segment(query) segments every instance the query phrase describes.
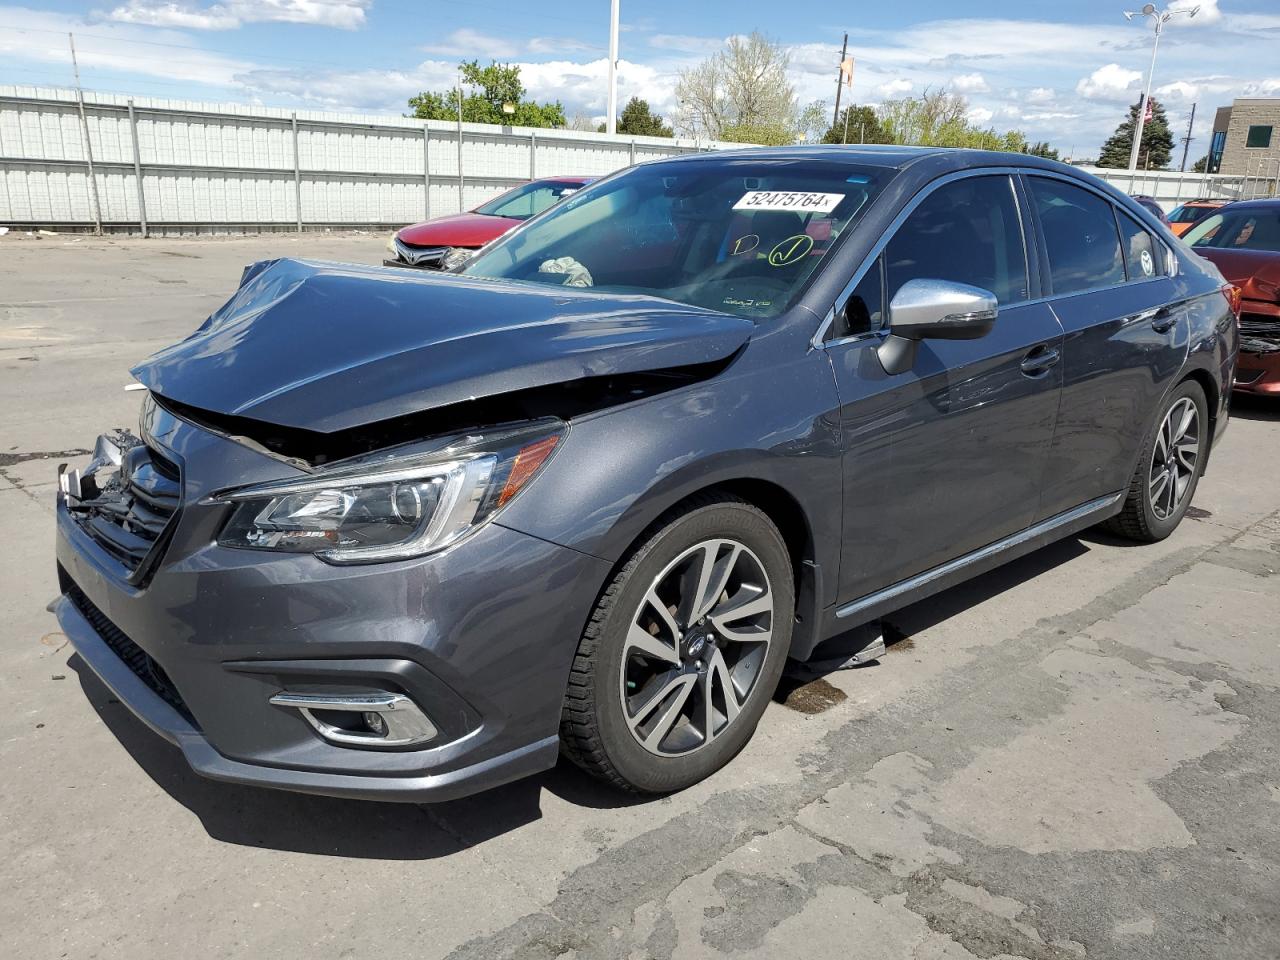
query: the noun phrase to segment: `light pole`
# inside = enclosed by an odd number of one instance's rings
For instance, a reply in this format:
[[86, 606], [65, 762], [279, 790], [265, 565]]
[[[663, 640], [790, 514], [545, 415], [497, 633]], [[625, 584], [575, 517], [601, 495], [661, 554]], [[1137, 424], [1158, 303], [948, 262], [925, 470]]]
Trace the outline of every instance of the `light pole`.
[[1147, 3], [1138, 11], [1124, 11], [1125, 18], [1130, 21], [1139, 16], [1151, 19], [1154, 30], [1154, 34], [1151, 63], [1147, 76], [1145, 91], [1139, 105], [1128, 170], [1132, 171], [1136, 170], [1144, 127], [1146, 113], [1149, 102], [1159, 41], [1164, 25], [1178, 15], [1185, 14], [1193, 18], [1198, 12], [1199, 6], [1184, 9], [1159, 11], [1153, 3]]
[[612, 0], [611, 8], [609, 54], [606, 132], [611, 135], [616, 134], [618, 41], [619, 27], [619, 0]]

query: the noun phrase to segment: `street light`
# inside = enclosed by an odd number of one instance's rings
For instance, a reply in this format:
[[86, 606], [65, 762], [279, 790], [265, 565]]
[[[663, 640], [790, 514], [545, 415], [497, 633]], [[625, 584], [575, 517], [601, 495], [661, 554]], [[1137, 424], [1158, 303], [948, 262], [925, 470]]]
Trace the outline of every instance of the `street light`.
[[1199, 6], [1183, 9], [1168, 9], [1160, 12], [1153, 3], [1147, 3], [1138, 11], [1124, 11], [1125, 20], [1133, 21], [1134, 17], [1141, 16], [1152, 20], [1154, 35], [1151, 64], [1147, 76], [1145, 91], [1139, 106], [1129, 164], [1129, 171], [1136, 170], [1144, 127], [1147, 107], [1150, 101], [1150, 95], [1159, 41], [1164, 25], [1178, 15], [1185, 14], [1192, 18], [1199, 12]]

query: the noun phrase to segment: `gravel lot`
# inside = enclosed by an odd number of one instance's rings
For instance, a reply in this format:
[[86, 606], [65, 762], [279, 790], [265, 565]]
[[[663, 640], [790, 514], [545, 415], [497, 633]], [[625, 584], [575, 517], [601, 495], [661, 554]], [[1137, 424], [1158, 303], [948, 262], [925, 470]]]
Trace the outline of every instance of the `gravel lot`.
[[433, 807], [378, 805], [280, 794], [205, 782], [188, 772], [179, 754], [136, 722], [74, 657], [45, 606], [55, 594], [52, 535], [55, 468], [109, 426], [135, 424], [139, 395], [122, 391], [130, 364], [193, 329], [235, 286], [244, 263], [284, 255], [380, 262], [382, 236], [275, 237], [158, 241], [6, 237], [0, 245], [0, 697], [0, 942], [5, 958], [342, 957], [591, 958], [746, 957], [867, 958], [1277, 958], [1280, 946], [1280, 406], [1242, 405], [1196, 496], [1196, 513], [1166, 543], [1137, 549], [1095, 534], [1070, 539], [889, 618], [895, 642], [880, 663], [803, 687], [769, 710], [753, 743], [724, 773], [678, 796], [632, 803], [568, 768], [467, 800]]

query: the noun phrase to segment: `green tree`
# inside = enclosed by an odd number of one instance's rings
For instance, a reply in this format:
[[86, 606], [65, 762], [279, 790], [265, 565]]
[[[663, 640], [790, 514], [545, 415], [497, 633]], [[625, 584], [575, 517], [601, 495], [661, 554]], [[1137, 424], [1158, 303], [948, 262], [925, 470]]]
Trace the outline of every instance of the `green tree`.
[[[624, 107], [620, 114], [617, 126], [617, 133], [635, 136], [674, 137], [673, 129], [664, 124], [662, 117], [653, 113], [650, 106], [646, 100], [633, 96]], [[603, 124], [599, 124], [597, 132], [604, 132], [608, 128]]]
[[848, 143], [886, 144], [894, 142], [891, 136], [883, 127], [874, 109], [864, 105], [851, 105], [842, 110], [836, 123], [827, 128], [820, 142], [829, 144]]
[[[1163, 106], [1154, 97], [1151, 101], [1151, 119], [1144, 124], [1137, 165], [1138, 169], [1165, 169], [1168, 165], [1173, 145], [1173, 138]], [[1139, 104], [1134, 104], [1129, 109], [1126, 117], [1102, 146], [1098, 162], [1099, 167], [1128, 168]]]
[[1058, 150], [1051, 147], [1047, 142], [1039, 141], [1024, 148], [1023, 152], [1032, 155], [1054, 160], [1060, 159], [1060, 155]]
[[797, 135], [794, 129], [787, 125], [760, 123], [736, 123], [723, 126], [718, 139], [728, 142], [768, 146], [786, 146], [795, 144]]
[[1024, 152], [1027, 148], [1026, 138], [1020, 131], [1012, 130], [1001, 133], [995, 129], [978, 127], [968, 120], [969, 104], [964, 96], [944, 90], [926, 90], [919, 96], [887, 101], [878, 108], [877, 117], [888, 142], [900, 144], [957, 147], [1010, 152]]
[[807, 105], [798, 113], [795, 125], [798, 136], [802, 137], [805, 143], [820, 143], [828, 128], [829, 122], [827, 118], [830, 114], [830, 107], [826, 100], [814, 100]]
[[[474, 60], [460, 64], [463, 83], [467, 89], [462, 100], [463, 121], [544, 128], [563, 127], [567, 124], [564, 109], [560, 102], [538, 103], [524, 99], [526, 91], [520, 79], [520, 69], [517, 65], [493, 63], [483, 68]], [[457, 120], [459, 108], [457, 87], [444, 92], [423, 92], [409, 99], [412, 116], [420, 119]], [[505, 113], [503, 107], [508, 104], [515, 108], [513, 113]]]
[[1193, 171], [1197, 173], [1205, 173], [1207, 170], [1209, 159], [1207, 154], [1194, 162], [1193, 167]]

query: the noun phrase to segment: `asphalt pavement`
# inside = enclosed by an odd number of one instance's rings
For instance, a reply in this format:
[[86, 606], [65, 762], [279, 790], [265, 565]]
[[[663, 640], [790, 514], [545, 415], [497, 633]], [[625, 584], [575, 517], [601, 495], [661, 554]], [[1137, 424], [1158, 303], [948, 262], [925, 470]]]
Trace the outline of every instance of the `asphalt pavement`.
[[81, 462], [99, 431], [136, 424], [139, 394], [124, 391], [132, 363], [189, 332], [233, 290], [245, 263], [285, 255], [380, 263], [381, 235], [279, 235], [245, 239], [147, 240], [9, 236], [0, 241], [0, 785], [0, 947], [5, 958], [403, 957], [430, 958], [840, 958], [954, 960], [971, 957], [1274, 960], [1280, 952], [1280, 404], [1241, 403], [1182, 527], [1161, 545], [1134, 546], [1089, 531], [887, 618], [888, 653], [876, 664], [780, 692], [751, 744], [726, 771], [679, 795], [639, 802], [611, 792], [570, 767], [465, 800], [434, 806], [384, 805], [282, 794], [204, 781], [125, 710], [76, 658], [45, 606], [54, 598], [53, 515], [56, 464]]

